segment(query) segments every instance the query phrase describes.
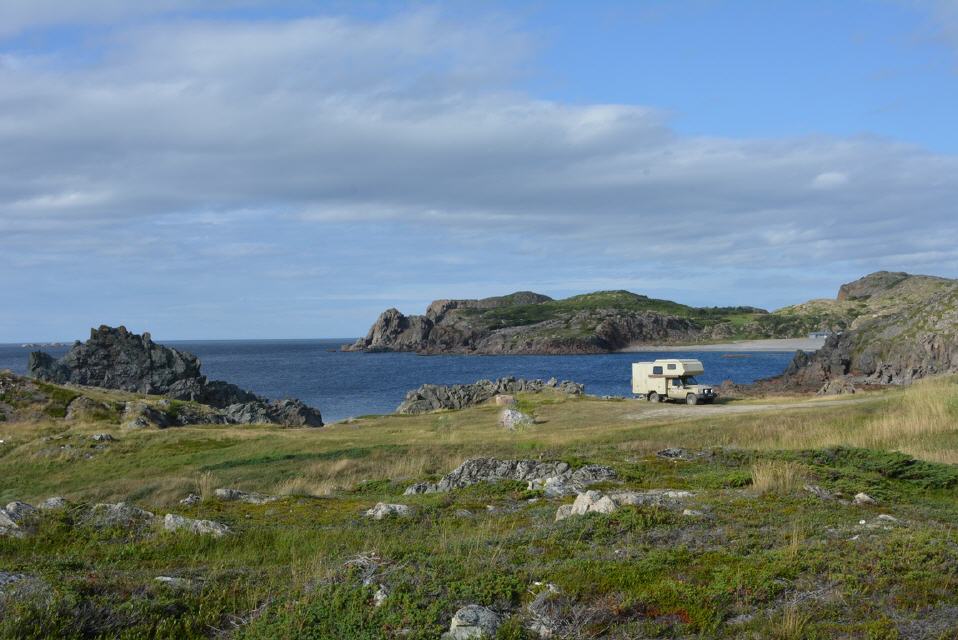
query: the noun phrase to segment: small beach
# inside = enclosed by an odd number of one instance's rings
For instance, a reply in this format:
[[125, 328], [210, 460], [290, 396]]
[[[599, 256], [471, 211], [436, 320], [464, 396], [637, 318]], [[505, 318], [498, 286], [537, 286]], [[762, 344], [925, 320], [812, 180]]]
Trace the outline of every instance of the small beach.
[[621, 350], [621, 352], [700, 352], [704, 351], [713, 352], [790, 352], [799, 350], [808, 351], [816, 351], [824, 345], [825, 338], [794, 338], [792, 339], [776, 339], [752, 340], [715, 344], [677, 345], [633, 345]]

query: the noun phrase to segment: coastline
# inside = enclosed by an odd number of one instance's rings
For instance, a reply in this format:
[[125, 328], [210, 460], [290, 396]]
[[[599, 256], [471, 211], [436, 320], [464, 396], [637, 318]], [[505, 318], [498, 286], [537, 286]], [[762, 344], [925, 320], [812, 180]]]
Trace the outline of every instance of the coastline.
[[632, 345], [620, 350], [619, 353], [644, 352], [682, 352], [705, 351], [714, 352], [718, 351], [731, 352], [787, 352], [796, 351], [800, 349], [807, 352], [815, 351], [821, 348], [825, 342], [825, 338], [795, 338], [791, 339], [773, 339], [749, 340], [726, 343], [682, 345], [646, 345], [642, 344]]

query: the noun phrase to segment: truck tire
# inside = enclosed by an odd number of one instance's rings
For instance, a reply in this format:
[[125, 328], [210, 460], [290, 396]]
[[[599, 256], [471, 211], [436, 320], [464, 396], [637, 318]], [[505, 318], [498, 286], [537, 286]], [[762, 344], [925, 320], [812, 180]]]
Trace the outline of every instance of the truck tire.
[[698, 404], [698, 399], [696, 395], [697, 394], [689, 393], [686, 398], [686, 401], [688, 405], [694, 405]]
[[660, 397], [657, 392], [652, 391], [648, 396], [649, 401], [654, 402], [661, 402]]

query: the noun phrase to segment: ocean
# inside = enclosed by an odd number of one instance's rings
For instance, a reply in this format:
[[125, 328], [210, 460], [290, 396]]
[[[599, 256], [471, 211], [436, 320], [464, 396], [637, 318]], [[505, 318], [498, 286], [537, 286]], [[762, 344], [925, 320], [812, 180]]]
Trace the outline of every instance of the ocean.
[[[224, 380], [269, 398], [297, 397], [321, 410], [325, 421], [330, 422], [367, 414], [380, 414], [393, 412], [407, 392], [425, 383], [444, 384], [470, 383], [483, 378], [491, 379], [507, 376], [577, 381], [584, 384], [588, 394], [627, 396], [630, 392], [630, 362], [672, 357], [700, 359], [704, 364], [705, 374], [697, 377], [701, 382], [718, 384], [725, 380], [746, 383], [783, 372], [793, 356], [793, 352], [753, 352], [729, 354], [712, 351], [672, 353], [662, 352], [555, 356], [466, 356], [458, 355], [424, 356], [406, 353], [344, 353], [337, 350], [350, 339], [315, 339], [311, 340], [256, 340], [170, 341], [163, 344], [194, 353], [201, 359], [203, 372], [208, 378]], [[29, 352], [36, 349], [0, 343], [0, 368], [25, 374]], [[63, 356], [69, 346], [39, 348], [56, 357]]]

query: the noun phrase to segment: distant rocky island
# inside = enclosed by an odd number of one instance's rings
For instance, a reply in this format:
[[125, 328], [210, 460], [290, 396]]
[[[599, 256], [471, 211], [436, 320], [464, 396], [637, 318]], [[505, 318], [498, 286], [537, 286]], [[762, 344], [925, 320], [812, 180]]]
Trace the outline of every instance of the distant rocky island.
[[402, 351], [426, 354], [588, 354], [613, 352], [639, 344], [694, 344], [733, 340], [804, 337], [814, 331], [837, 332], [847, 327], [849, 318], [828, 308], [805, 309], [796, 307], [773, 312], [750, 306], [718, 307], [695, 307], [620, 290], [596, 292], [558, 300], [532, 292], [518, 292], [510, 295], [476, 300], [438, 300], [429, 305], [424, 315], [406, 316], [396, 309], [388, 309], [380, 315], [365, 337], [343, 348], [350, 351]]
[[[92, 330], [87, 343], [76, 342], [67, 354], [58, 360], [43, 351], [32, 352], [29, 357], [28, 375], [38, 380], [60, 384], [69, 384], [107, 388], [143, 394], [162, 395], [170, 399], [195, 402], [215, 409], [214, 421], [241, 424], [273, 423], [289, 426], [323, 426], [320, 411], [296, 399], [270, 401], [228, 382], [208, 380], [201, 372], [201, 363], [194, 354], [153, 343], [149, 332], [138, 336], [122, 326], [114, 328], [104, 325]], [[160, 416], [146, 415], [141, 419], [156, 423]], [[205, 414], [198, 417], [208, 422], [212, 415]]]

